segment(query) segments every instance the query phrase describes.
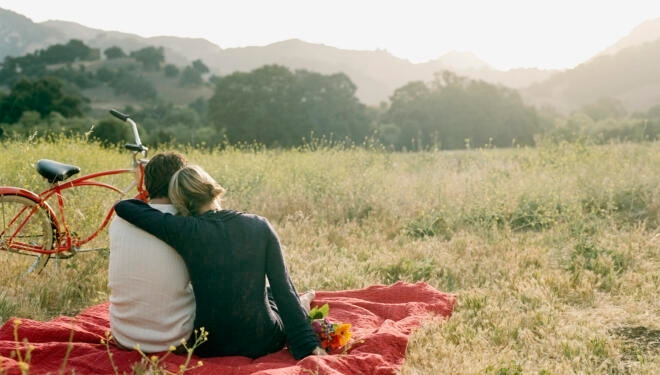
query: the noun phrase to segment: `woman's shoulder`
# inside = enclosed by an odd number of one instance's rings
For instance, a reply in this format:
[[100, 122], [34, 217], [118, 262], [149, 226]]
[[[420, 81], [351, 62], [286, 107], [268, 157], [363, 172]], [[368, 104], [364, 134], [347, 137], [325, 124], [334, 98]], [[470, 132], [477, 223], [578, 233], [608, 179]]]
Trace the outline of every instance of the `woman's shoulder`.
[[259, 228], [269, 229], [271, 225], [268, 220], [264, 217], [256, 214], [232, 210], [222, 210], [214, 212], [214, 217], [219, 220], [220, 220], [228, 225], [244, 225]]
[[245, 212], [227, 209], [217, 211], [209, 212], [208, 214], [215, 219], [220, 220], [224, 222], [236, 221], [236, 220], [244, 222], [264, 223], [268, 223], [267, 219], [259, 215]]

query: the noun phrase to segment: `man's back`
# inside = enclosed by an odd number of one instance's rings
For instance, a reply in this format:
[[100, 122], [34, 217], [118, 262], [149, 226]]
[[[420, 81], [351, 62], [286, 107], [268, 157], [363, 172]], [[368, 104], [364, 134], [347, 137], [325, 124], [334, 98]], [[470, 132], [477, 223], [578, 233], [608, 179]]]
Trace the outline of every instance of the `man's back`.
[[[130, 224], [119, 217], [115, 217], [110, 226], [110, 262], [108, 278], [111, 291], [110, 300], [110, 322], [113, 337], [123, 346], [133, 348], [137, 343], [143, 351], [148, 353], [168, 350], [171, 345], [178, 346], [182, 338], [188, 339], [192, 331], [195, 315], [195, 300], [187, 269], [183, 261], [176, 251], [162, 241]], [[174, 208], [168, 204], [154, 204], [153, 207], [165, 212], [174, 213]]]

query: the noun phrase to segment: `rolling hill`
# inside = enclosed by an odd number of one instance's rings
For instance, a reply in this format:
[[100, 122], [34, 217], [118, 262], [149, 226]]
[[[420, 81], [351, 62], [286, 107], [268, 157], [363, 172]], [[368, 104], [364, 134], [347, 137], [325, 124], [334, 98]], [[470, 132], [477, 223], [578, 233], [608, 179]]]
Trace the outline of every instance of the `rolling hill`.
[[655, 41], [625, 48], [614, 54], [602, 54], [580, 65], [573, 69], [556, 74], [544, 81], [530, 86], [522, 91], [522, 95], [531, 103], [538, 106], [545, 105], [552, 106], [561, 111], [567, 112], [596, 101], [600, 98], [614, 98], [620, 100], [628, 111], [643, 111], [660, 104], [660, 38]]
[[562, 112], [567, 113], [602, 97], [616, 98], [622, 102], [629, 111], [645, 110], [660, 103], [660, 18], [640, 24], [628, 35], [594, 57], [572, 69], [561, 71], [530, 69], [495, 70], [470, 52], [451, 52], [431, 61], [416, 64], [394, 56], [384, 50], [363, 51], [342, 49], [321, 44], [314, 44], [295, 39], [278, 42], [265, 46], [224, 49], [204, 39], [169, 36], [146, 38], [132, 34], [94, 29], [70, 22], [54, 21], [34, 23], [28, 17], [0, 8], [0, 57], [21, 55], [57, 43], [65, 43], [71, 39], [79, 39], [89, 46], [103, 50], [116, 45], [128, 52], [148, 46], [160, 46], [164, 47], [166, 62], [182, 66], [200, 58], [217, 75], [224, 75], [239, 71], [248, 71], [267, 64], [280, 64], [293, 69], [305, 69], [326, 74], [342, 71], [357, 85], [357, 97], [366, 105], [376, 105], [387, 100], [397, 88], [416, 80], [431, 81], [436, 72], [450, 70], [460, 75], [518, 89], [529, 104], [554, 107]]
[[184, 38], [169, 36], [145, 38], [132, 34], [94, 29], [70, 22], [59, 21], [33, 22], [28, 18], [8, 10], [0, 9], [0, 25], [11, 25], [0, 29], [0, 40], [6, 41], [0, 45], [0, 60], [8, 55], [17, 56], [57, 43], [65, 43], [72, 39], [79, 39], [91, 47], [103, 49], [116, 45], [129, 52], [148, 46], [160, 46], [164, 48], [166, 61], [179, 65], [185, 65], [196, 59], [201, 59], [214, 74], [223, 75], [238, 71], [248, 71], [267, 64], [281, 64], [293, 69], [305, 69], [326, 74], [342, 71], [348, 75], [356, 85], [358, 98], [366, 104], [375, 105], [387, 100], [394, 90], [413, 80], [431, 81], [435, 72], [451, 70], [458, 74], [516, 88], [525, 87], [534, 82], [539, 82], [551, 75], [551, 71], [524, 69], [505, 71], [495, 70], [472, 54], [464, 52], [451, 52], [433, 61], [415, 64], [407, 60], [398, 58], [383, 50], [368, 51], [346, 50], [320, 44], [314, 44], [295, 39], [275, 43], [261, 47], [228, 48], [224, 49], [204, 39]]

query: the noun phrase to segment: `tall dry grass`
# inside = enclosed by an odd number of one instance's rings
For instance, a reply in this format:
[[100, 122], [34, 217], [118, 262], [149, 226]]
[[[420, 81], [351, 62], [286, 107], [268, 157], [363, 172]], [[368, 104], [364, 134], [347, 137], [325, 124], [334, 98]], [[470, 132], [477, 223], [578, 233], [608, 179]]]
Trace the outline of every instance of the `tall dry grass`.
[[[412, 335], [402, 374], [597, 374], [608, 373], [654, 374], [660, 366], [660, 315], [659, 292], [660, 200], [660, 150], [657, 143], [596, 146], [585, 144], [544, 144], [534, 149], [478, 150], [451, 152], [389, 153], [379, 149], [329, 146], [319, 142], [298, 150], [282, 151], [249, 147], [210, 151], [180, 148], [189, 158], [209, 171], [228, 190], [224, 207], [257, 213], [270, 219], [284, 243], [287, 263], [298, 289], [330, 290], [359, 288], [378, 283], [425, 281], [440, 290], [458, 294], [458, 305], [449, 321], [431, 320]], [[19, 279], [4, 277], [0, 291], [0, 322], [16, 316], [46, 319], [59, 314], [72, 314], [86, 306], [107, 300], [107, 253], [88, 253], [59, 263], [56, 273], [51, 263], [44, 275]], [[41, 157], [81, 165], [83, 172], [128, 165], [128, 156], [117, 150], [109, 150], [81, 141], [61, 140], [56, 144], [34, 141], [11, 142], [0, 145], [3, 155], [0, 184], [38, 187], [41, 183], [29, 165]], [[79, 217], [91, 217], [96, 209]]]

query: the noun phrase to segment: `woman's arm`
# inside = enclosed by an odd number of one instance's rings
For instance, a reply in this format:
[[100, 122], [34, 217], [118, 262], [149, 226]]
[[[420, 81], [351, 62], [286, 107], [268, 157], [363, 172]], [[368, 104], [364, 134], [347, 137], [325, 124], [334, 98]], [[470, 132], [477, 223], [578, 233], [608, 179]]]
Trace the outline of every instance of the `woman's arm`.
[[295, 288], [286, 268], [278, 237], [268, 222], [264, 219], [267, 229], [266, 233], [268, 237], [266, 253], [266, 272], [273, 296], [279, 311], [289, 343], [289, 348], [295, 358], [299, 359], [314, 353], [314, 351], [320, 344], [309, 319], [308, 315], [303, 308]]
[[189, 217], [175, 216], [168, 213], [164, 213], [152, 207], [143, 201], [135, 199], [129, 199], [118, 202], [114, 208], [118, 216], [145, 231], [157, 237], [170, 245], [180, 252], [185, 244], [183, 233], [189, 233], [188, 227], [192, 224]]

